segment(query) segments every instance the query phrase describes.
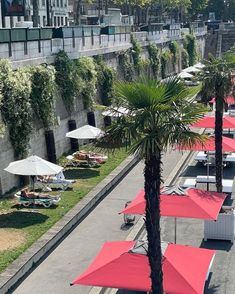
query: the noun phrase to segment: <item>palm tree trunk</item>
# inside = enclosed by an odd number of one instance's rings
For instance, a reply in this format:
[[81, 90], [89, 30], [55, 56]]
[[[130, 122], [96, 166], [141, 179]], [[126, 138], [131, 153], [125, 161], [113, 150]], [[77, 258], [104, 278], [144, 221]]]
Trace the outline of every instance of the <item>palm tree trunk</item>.
[[148, 244], [148, 257], [151, 271], [150, 276], [152, 284], [152, 294], [163, 294], [163, 284], [162, 261], [161, 245], [160, 226], [160, 196], [161, 174], [161, 153], [159, 149], [155, 154], [151, 155], [147, 158], [145, 158], [145, 167], [144, 171], [145, 183], [146, 214], [145, 224], [147, 232]]
[[216, 174], [216, 184], [217, 192], [222, 192], [222, 180], [223, 170], [222, 151], [222, 140], [223, 120], [223, 97], [217, 96], [216, 94], [216, 102], [215, 121], [215, 154]]

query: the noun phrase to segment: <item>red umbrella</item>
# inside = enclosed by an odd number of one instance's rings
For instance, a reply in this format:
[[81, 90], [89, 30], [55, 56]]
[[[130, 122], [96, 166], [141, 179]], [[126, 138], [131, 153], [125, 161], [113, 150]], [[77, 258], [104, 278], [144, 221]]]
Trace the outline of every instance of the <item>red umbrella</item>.
[[[215, 128], [215, 117], [213, 116], [205, 116], [197, 122], [192, 125], [192, 127], [197, 128]], [[235, 129], [235, 117], [231, 117], [225, 116], [227, 117], [223, 117], [223, 128], [231, 129]]]
[[[218, 215], [224, 201], [227, 195], [223, 193], [211, 192], [198, 189], [190, 188], [186, 190], [185, 195], [181, 195], [173, 194], [174, 195], [162, 194], [160, 196], [160, 210], [161, 216], [182, 217], [186, 218], [190, 218], [210, 220], [217, 220]], [[126, 214], [145, 214], [146, 201], [144, 197], [145, 191], [141, 190], [131, 203], [124, 209], [120, 212]]]
[[[121, 241], [117, 242], [106, 242], [97, 256], [87, 269], [70, 284], [76, 284], [125, 289], [140, 291], [151, 291], [150, 271], [148, 259], [146, 255], [146, 251], [141, 253], [136, 253], [130, 252], [138, 241]], [[209, 269], [216, 251], [211, 250], [181, 245], [168, 244], [165, 250], [162, 262], [163, 266], [163, 285], [165, 293], [198, 294], [202, 294]]]
[[[178, 149], [181, 150], [203, 151], [215, 151], [215, 140], [214, 136], [210, 136], [204, 143], [199, 143], [201, 142], [196, 143], [193, 145], [178, 145]], [[222, 139], [222, 145], [223, 153], [227, 152], [231, 152], [235, 151], [235, 139], [233, 139], [226, 137], [223, 136]]]
[[[227, 103], [229, 105], [235, 104], [235, 98], [232, 96], [228, 96], [224, 98], [225, 103]], [[214, 97], [208, 102], [211, 103], [215, 103], [215, 97]]]

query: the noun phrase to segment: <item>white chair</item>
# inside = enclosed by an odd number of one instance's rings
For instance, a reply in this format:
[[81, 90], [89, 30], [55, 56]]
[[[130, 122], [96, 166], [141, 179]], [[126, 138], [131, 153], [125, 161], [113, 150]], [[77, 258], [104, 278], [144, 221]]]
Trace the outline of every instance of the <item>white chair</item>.
[[190, 179], [186, 179], [183, 184], [182, 187], [185, 188], [195, 188], [196, 186], [196, 179], [194, 178], [188, 178]]

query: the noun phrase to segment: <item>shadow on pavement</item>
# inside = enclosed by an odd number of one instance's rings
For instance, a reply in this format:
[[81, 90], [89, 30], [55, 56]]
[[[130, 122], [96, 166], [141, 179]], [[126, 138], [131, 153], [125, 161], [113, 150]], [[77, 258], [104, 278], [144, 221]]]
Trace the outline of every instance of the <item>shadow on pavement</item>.
[[210, 240], [206, 241], [202, 241], [200, 245], [201, 248], [212, 249], [216, 250], [227, 251], [227, 252], [230, 251], [233, 245], [230, 241], [216, 240]]
[[133, 223], [127, 224], [123, 223], [120, 228], [122, 231], [127, 231], [132, 228], [135, 223]]

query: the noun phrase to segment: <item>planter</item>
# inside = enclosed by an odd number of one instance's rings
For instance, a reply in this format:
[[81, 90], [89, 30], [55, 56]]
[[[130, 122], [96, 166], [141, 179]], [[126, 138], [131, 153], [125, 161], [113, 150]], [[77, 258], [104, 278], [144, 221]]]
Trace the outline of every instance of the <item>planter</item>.
[[10, 30], [8, 29], [0, 29], [0, 43], [6, 43], [10, 42]]
[[41, 30], [41, 40], [43, 40], [52, 39], [52, 35], [53, 29], [51, 28], [43, 28], [39, 29]]
[[228, 240], [232, 243], [234, 242], [234, 224], [235, 218], [234, 211], [230, 209], [230, 211], [226, 213], [220, 213], [218, 217], [217, 221], [204, 221], [204, 241], [207, 241], [207, 239]]
[[14, 42], [20, 41], [18, 42], [26, 41], [26, 28], [12, 28], [10, 32], [11, 34], [11, 41]]
[[27, 34], [27, 40], [31, 41], [34, 40], [39, 40], [39, 28], [31, 28], [33, 29], [28, 29]]

